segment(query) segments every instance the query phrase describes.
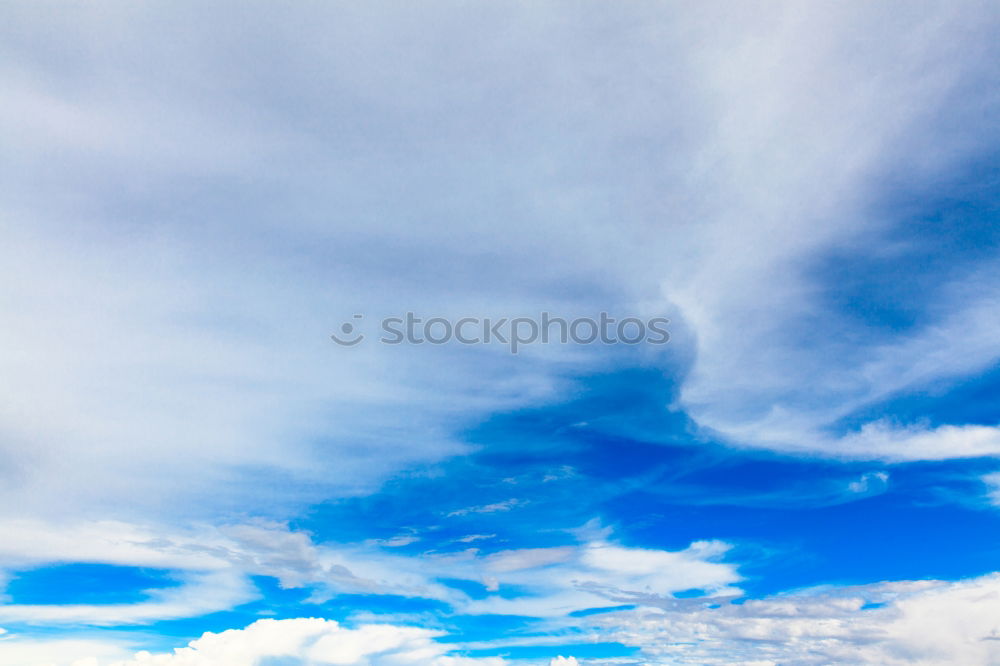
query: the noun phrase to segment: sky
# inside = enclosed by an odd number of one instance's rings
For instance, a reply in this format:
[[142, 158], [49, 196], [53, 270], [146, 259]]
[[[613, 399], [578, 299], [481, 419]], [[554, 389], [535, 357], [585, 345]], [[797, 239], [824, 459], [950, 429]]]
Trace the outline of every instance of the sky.
[[[1000, 46], [1000, 5], [987, 1], [645, 2], [154, 2], [37, 0], [0, 8], [0, 666], [576, 666], [718, 664], [991, 664], [1000, 661]], [[628, 318], [669, 320], [667, 342], [525, 342], [384, 343], [379, 322], [408, 315], [440, 321]]]

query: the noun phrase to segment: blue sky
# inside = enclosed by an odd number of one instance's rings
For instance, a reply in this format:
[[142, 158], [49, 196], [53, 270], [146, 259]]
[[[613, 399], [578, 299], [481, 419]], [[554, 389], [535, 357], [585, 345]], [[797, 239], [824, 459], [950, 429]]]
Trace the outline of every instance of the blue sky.
[[[974, 1], [951, 3], [594, 3], [11, 3], [0, 9], [0, 234], [0, 666], [295, 666], [299, 665], [570, 666], [709, 664], [991, 664], [1000, 660], [1000, 231], [997, 7]], [[669, 319], [670, 343], [479, 345], [379, 344], [377, 321], [410, 312], [426, 318], [628, 317]], [[354, 348], [330, 340], [348, 321], [367, 337]]]

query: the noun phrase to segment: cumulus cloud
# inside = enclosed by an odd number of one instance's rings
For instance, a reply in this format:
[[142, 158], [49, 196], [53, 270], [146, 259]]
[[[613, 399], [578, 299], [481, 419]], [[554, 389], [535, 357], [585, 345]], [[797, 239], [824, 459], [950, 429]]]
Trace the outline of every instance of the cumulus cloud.
[[300, 666], [400, 666], [404, 664], [435, 666], [500, 666], [504, 660], [494, 658], [474, 659], [447, 655], [452, 646], [434, 640], [439, 633], [418, 628], [389, 625], [366, 625], [355, 628], [344, 628], [335, 621], [313, 618], [300, 618], [283, 620], [266, 619], [257, 621], [245, 628], [205, 634], [188, 645], [166, 654], [139, 653], [130, 659], [111, 661], [93, 661], [94, 666], [257, 666], [267, 663], [277, 663]]

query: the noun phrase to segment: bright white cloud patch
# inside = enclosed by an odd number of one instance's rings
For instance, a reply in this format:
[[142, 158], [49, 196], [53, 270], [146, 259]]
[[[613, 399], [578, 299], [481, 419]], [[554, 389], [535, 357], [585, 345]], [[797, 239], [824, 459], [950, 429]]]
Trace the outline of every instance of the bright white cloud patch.
[[498, 666], [504, 662], [499, 659], [471, 659], [446, 655], [451, 646], [432, 640], [438, 633], [418, 628], [387, 625], [368, 625], [351, 629], [342, 627], [334, 621], [310, 618], [283, 620], [260, 620], [243, 629], [236, 629], [218, 633], [209, 633], [170, 654], [140, 653], [130, 660], [114, 662], [109, 666], [257, 666], [271, 662], [297, 666], [399, 666], [406, 664], [434, 666]]
[[961, 426], [940, 426], [936, 428], [896, 427], [880, 422], [866, 424], [858, 433], [847, 436], [840, 440], [840, 451], [849, 457], [876, 458], [891, 460], [933, 460], [949, 458], [993, 456], [1000, 455], [1000, 427], [971, 425]]
[[128, 658], [135, 652], [112, 640], [89, 638], [26, 638], [15, 635], [5, 635], [0, 630], [0, 666], [101, 666]]

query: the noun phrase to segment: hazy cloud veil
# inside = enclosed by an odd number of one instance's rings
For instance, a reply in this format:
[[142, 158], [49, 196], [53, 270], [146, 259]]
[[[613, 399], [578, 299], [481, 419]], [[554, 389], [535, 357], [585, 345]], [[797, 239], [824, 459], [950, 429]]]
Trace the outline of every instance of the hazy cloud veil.
[[[289, 664], [988, 664], [1000, 659], [996, 535], [1000, 437], [1000, 242], [996, 158], [1000, 144], [1000, 12], [994, 2], [426, 2], [44, 2], [8, 2], [0, 11], [0, 520], [0, 664], [275, 666]], [[502, 345], [332, 343], [331, 333], [409, 311], [428, 317], [661, 317], [669, 321], [669, 344], [528, 344], [515, 355]]]

